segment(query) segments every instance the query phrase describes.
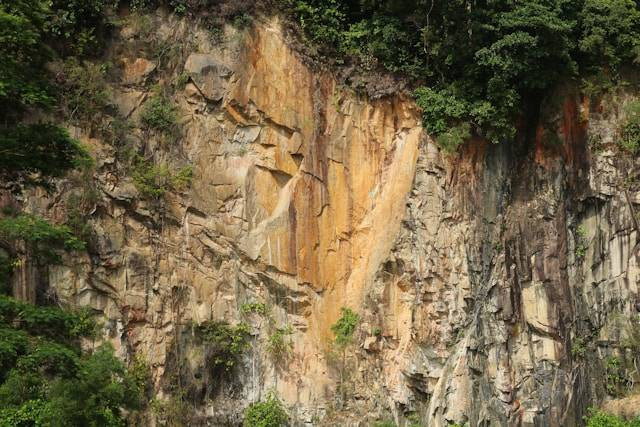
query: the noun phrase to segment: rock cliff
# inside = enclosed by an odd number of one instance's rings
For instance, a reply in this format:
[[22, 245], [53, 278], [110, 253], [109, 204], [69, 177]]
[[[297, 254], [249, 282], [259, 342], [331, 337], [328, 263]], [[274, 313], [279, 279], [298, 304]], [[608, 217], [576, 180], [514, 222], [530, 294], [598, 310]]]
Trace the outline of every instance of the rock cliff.
[[[92, 182], [98, 195], [90, 210], [91, 243], [86, 254], [66, 257], [63, 265], [49, 267], [47, 283], [35, 285], [25, 265], [14, 286], [26, 299], [42, 288], [65, 303], [92, 307], [103, 322], [103, 332], [124, 359], [143, 356], [152, 368], [155, 393], [161, 399], [178, 382], [193, 402], [198, 423], [220, 425], [240, 423], [243, 409], [273, 389], [289, 410], [294, 425], [366, 425], [389, 418], [404, 426], [410, 416], [431, 427], [463, 422], [473, 426], [579, 426], [587, 406], [597, 403], [633, 378], [630, 328], [638, 313], [638, 227], [634, 208], [640, 201], [636, 162], [618, 152], [614, 140], [627, 96], [622, 92], [593, 104], [572, 89], [558, 94], [559, 105], [522, 127], [521, 138], [511, 146], [472, 141], [456, 156], [443, 153], [421, 129], [420, 113], [409, 96], [400, 93], [374, 100], [345, 87], [328, 71], [312, 65], [296, 52], [278, 18], [260, 18], [248, 29], [225, 28], [224, 42], [214, 42], [202, 27], [159, 11], [150, 18], [154, 39], [180, 50], [167, 56], [149, 55], [139, 23], [131, 16], [111, 43], [107, 57], [121, 72], [109, 84], [116, 113], [133, 125], [127, 130], [131, 145], [149, 160], [175, 169], [190, 164], [194, 173], [187, 189], [168, 191], [158, 202], [143, 198], [122, 165], [123, 145], [113, 144], [86, 126], [70, 129], [92, 151], [97, 163], [90, 180], [75, 176], [59, 181], [53, 194], [32, 190], [20, 201], [27, 210], [61, 222], [73, 207], [70, 196]], [[249, 323], [252, 336], [240, 363], [226, 379], [212, 375], [204, 346], [195, 338], [194, 326], [209, 320]], [[180, 135], [170, 140], [139, 125], [142, 106], [157, 86], [178, 80], [185, 82], [172, 96], [180, 115]], [[340, 307], [349, 307], [361, 315], [354, 345], [342, 362], [333, 355], [331, 326], [340, 316]], [[293, 347], [283, 360], [275, 360], [268, 350], [273, 329], [284, 330]], [[265, 304], [267, 315], [242, 310], [250, 303]]]

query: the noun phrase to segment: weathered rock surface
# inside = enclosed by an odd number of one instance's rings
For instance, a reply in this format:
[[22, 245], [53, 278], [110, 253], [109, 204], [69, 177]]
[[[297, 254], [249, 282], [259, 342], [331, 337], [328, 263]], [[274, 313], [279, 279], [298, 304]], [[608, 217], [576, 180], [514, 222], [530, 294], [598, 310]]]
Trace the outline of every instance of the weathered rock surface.
[[[156, 162], [193, 165], [193, 179], [189, 190], [169, 193], [160, 206], [141, 199], [130, 179], [112, 162], [100, 163], [93, 179], [101, 195], [89, 221], [95, 235], [87, 255], [66, 258], [64, 266], [50, 268], [49, 284], [63, 301], [93, 307], [105, 321], [105, 332], [125, 358], [137, 353], [150, 361], [159, 395], [177, 374], [198, 400], [198, 416], [213, 425], [238, 423], [242, 409], [274, 388], [289, 409], [295, 425], [367, 425], [391, 412], [401, 424], [405, 415], [416, 412], [429, 427], [468, 422], [471, 426], [578, 426], [587, 406], [606, 397], [605, 360], [612, 356], [625, 360], [621, 333], [637, 316], [639, 268], [633, 204], [640, 202], [640, 194], [628, 178], [635, 178], [636, 164], [606, 149], [595, 153], [586, 144], [588, 134], [609, 138], [616, 133], [616, 105], [593, 107], [570, 94], [549, 132], [558, 132], [561, 144], [547, 147], [540, 138], [496, 147], [477, 140], [456, 156], [444, 156], [421, 129], [420, 115], [410, 99], [402, 95], [372, 101], [336, 84], [330, 74], [311, 69], [288, 46], [277, 19], [264, 20], [220, 46], [212, 46], [205, 33], [184, 20], [156, 15], [159, 38], [196, 46], [179, 68], [169, 70], [127, 63], [122, 81], [113, 83], [121, 115], [133, 118], [146, 94], [125, 88], [156, 75], [165, 82], [187, 72], [191, 83], [174, 95], [182, 118], [182, 137], [170, 148], [136, 127], [131, 133]], [[206, 354], [192, 339], [192, 325], [211, 319], [251, 323], [252, 345], [227, 389], [208, 376]], [[331, 325], [339, 318], [342, 305], [362, 314], [355, 347], [349, 354], [345, 402], [338, 391], [339, 369], [331, 353]], [[266, 348], [270, 322], [255, 314], [241, 314], [242, 303], [264, 301], [277, 327], [292, 326], [292, 352], [284, 365], [273, 362]], [[72, 181], [60, 182], [58, 195], [31, 194], [24, 202], [28, 209], [61, 221], [67, 208], [61, 195], [75, 188]], [[108, 152], [106, 142], [76, 132], [97, 153]], [[576, 352], [578, 341], [587, 351]]]

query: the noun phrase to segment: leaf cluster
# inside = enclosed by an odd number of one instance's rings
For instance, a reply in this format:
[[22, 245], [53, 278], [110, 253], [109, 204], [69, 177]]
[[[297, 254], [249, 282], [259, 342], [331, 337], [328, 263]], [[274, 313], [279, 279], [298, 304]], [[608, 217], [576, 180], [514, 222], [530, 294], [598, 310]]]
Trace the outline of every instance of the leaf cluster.
[[23, 242], [31, 254], [38, 259], [48, 263], [52, 263], [59, 262], [59, 257], [56, 252], [57, 249], [63, 249], [69, 251], [76, 251], [85, 249], [85, 243], [76, 236], [73, 233], [68, 226], [51, 224], [43, 219], [29, 214], [22, 214], [12, 217], [7, 217], [0, 219], [0, 242], [4, 242], [8, 244], [15, 244], [15, 242]]
[[79, 343], [79, 338], [92, 336], [95, 331], [95, 324], [87, 311], [67, 311], [52, 307], [38, 307], [0, 295], [0, 425], [24, 426], [41, 425], [61, 426], [65, 425], [110, 426], [125, 425], [119, 408], [135, 409], [138, 405], [140, 393], [136, 387], [134, 379], [115, 356], [113, 348], [109, 345], [99, 346], [92, 354], [82, 353]]
[[336, 323], [331, 326], [331, 329], [335, 336], [334, 341], [336, 345], [343, 348], [352, 343], [353, 335], [360, 320], [360, 316], [352, 310], [343, 306], [341, 309], [341, 316]]
[[280, 400], [276, 397], [274, 393], [269, 393], [266, 400], [254, 403], [249, 406], [245, 412], [245, 418], [243, 424], [244, 427], [281, 427], [287, 424], [289, 418], [285, 409]]
[[230, 372], [236, 364], [239, 358], [249, 346], [250, 326], [243, 322], [233, 325], [220, 321], [207, 321], [198, 326], [198, 329], [203, 341], [207, 343], [210, 356], [210, 362], [215, 370], [220, 368]]

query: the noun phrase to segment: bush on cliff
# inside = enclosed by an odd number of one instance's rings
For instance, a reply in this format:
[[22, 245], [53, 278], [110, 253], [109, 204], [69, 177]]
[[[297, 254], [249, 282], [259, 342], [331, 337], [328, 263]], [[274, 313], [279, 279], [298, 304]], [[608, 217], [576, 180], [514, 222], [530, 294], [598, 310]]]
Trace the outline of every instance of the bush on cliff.
[[245, 413], [245, 418], [243, 424], [244, 427], [281, 427], [286, 425], [288, 420], [288, 416], [282, 404], [277, 397], [273, 393], [269, 393], [265, 401], [253, 403], [248, 408]]

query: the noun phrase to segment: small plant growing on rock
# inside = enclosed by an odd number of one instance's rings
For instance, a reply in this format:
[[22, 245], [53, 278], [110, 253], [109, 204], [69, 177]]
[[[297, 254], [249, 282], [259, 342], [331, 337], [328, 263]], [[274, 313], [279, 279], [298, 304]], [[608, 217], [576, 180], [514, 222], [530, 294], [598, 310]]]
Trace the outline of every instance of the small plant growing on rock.
[[574, 358], [581, 359], [585, 356], [587, 348], [585, 340], [581, 337], [575, 337], [573, 340], [571, 347], [571, 353]]
[[587, 236], [587, 231], [584, 225], [579, 225], [576, 230], [576, 242], [575, 255], [577, 259], [581, 260], [585, 258], [587, 247], [587, 241], [586, 234]]
[[606, 377], [606, 390], [610, 395], [617, 396], [621, 394], [621, 389], [625, 382], [625, 378], [623, 372], [623, 368], [619, 359], [617, 356], [612, 356], [607, 358], [605, 363]]
[[142, 196], [144, 198], [157, 200], [164, 196], [169, 190], [182, 190], [190, 184], [192, 179], [192, 168], [187, 166], [180, 169], [174, 175], [165, 165], [157, 165], [138, 156], [133, 161], [132, 177], [134, 184]]
[[252, 23], [252, 19], [250, 15], [244, 13], [239, 15], [238, 15], [233, 19], [232, 23], [235, 28], [239, 30], [242, 30], [248, 27]]
[[621, 130], [621, 134], [620, 145], [627, 151], [632, 154], [636, 154], [640, 148], [640, 101], [632, 101], [625, 109], [626, 121]]
[[262, 316], [266, 316], [267, 312], [267, 308], [265, 304], [263, 303], [255, 302], [251, 302], [253, 303], [246, 303], [242, 304], [240, 309], [243, 314], [247, 314], [254, 313], [258, 314]]
[[334, 343], [341, 348], [346, 348], [352, 341], [355, 330], [360, 319], [359, 315], [350, 309], [342, 306], [341, 310], [342, 316], [335, 324], [330, 327], [335, 336]]
[[225, 322], [215, 321], [208, 321], [198, 326], [203, 340], [210, 345], [211, 363], [215, 369], [221, 368], [228, 372], [231, 371], [236, 364], [238, 359], [249, 346], [250, 329], [248, 324], [242, 322], [234, 326], [230, 325]]
[[150, 128], [166, 134], [171, 134], [175, 129], [177, 121], [177, 113], [175, 108], [164, 96], [156, 95], [146, 102], [141, 113], [141, 121]]
[[268, 395], [265, 401], [253, 403], [247, 409], [245, 413], [245, 418], [243, 424], [244, 427], [278, 427], [285, 426], [288, 421], [288, 416], [282, 404], [272, 391]]
[[339, 389], [340, 387], [343, 403], [346, 399], [345, 380], [346, 362], [346, 350], [353, 341], [353, 336], [360, 319], [360, 316], [349, 308], [343, 307], [341, 309], [342, 317], [334, 324], [330, 327], [335, 336], [334, 343], [337, 348], [341, 353], [340, 372], [340, 380]]
[[267, 343], [267, 350], [271, 356], [276, 362], [280, 362], [287, 358], [287, 356], [292, 352], [292, 343], [287, 337], [294, 332], [290, 325], [282, 329], [276, 329], [269, 337]]

